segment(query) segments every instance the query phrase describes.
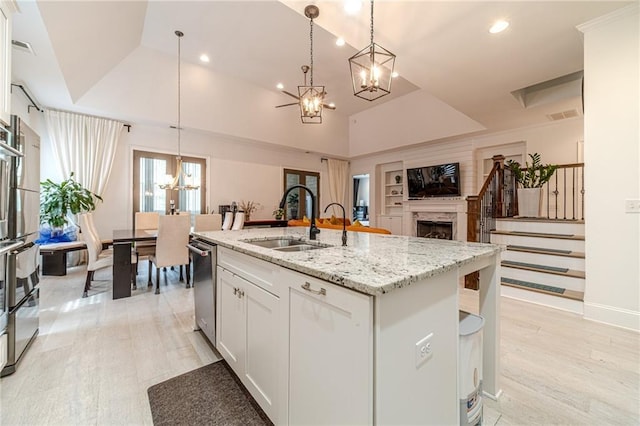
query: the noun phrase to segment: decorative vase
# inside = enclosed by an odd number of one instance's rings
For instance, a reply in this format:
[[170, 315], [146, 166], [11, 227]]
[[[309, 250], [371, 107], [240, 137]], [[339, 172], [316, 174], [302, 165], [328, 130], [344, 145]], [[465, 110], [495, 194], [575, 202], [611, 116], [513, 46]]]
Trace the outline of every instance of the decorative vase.
[[397, 185], [398, 184], [401, 183], [401, 179], [402, 179], [400, 175], [396, 175], [395, 177], [395, 181]]
[[245, 222], [247, 222], [251, 220], [251, 217], [250, 213], [246, 212], [245, 213]]
[[518, 202], [518, 217], [541, 217], [542, 193], [542, 188], [517, 188]]
[[276, 215], [275, 218], [277, 220], [282, 220], [282, 215]]

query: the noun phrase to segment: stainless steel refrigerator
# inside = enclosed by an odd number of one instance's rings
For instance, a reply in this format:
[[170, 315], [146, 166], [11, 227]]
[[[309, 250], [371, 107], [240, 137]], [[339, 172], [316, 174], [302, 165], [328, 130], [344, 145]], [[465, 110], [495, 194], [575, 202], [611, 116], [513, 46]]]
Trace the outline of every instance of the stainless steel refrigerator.
[[0, 368], [3, 368], [6, 363], [8, 348], [8, 340], [7, 331], [8, 319], [7, 280], [8, 276], [7, 269], [7, 263], [8, 253], [22, 244], [8, 238], [8, 232], [9, 200], [10, 187], [9, 178], [13, 158], [22, 155], [11, 146], [12, 138], [12, 132], [0, 122]]
[[40, 140], [39, 136], [16, 116], [12, 116], [11, 129], [14, 135], [12, 144], [13, 148], [23, 154], [12, 158], [9, 172], [8, 225], [7, 239], [18, 245], [9, 252], [7, 259], [7, 303], [9, 312], [7, 329], [8, 343], [8, 352], [7, 363], [0, 373], [0, 376], [5, 376], [14, 372], [22, 356], [38, 333], [39, 327], [39, 299], [40, 263], [38, 246], [35, 242], [39, 236]]

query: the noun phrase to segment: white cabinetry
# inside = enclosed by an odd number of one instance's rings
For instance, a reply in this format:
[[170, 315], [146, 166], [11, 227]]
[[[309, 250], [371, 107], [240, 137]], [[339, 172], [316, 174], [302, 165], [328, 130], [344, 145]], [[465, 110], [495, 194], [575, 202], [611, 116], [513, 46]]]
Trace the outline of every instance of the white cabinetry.
[[388, 230], [395, 235], [403, 235], [403, 229], [402, 218], [403, 217], [399, 216], [382, 215], [378, 217], [378, 221], [377, 226]]
[[276, 422], [277, 417], [278, 363], [280, 349], [278, 343], [279, 298], [241, 277], [221, 267], [217, 267], [217, 298], [218, 302], [217, 317], [217, 347], [221, 354], [268, 416]]
[[11, 105], [11, 19], [12, 14], [15, 10], [15, 2], [6, 0], [0, 0], [0, 120], [8, 125], [10, 123]]
[[289, 289], [289, 425], [305, 424], [336, 425], [373, 424], [373, 385], [372, 381], [373, 363], [372, 298], [299, 273], [287, 271], [286, 279]]
[[373, 424], [373, 297], [363, 294], [218, 246], [216, 346], [218, 350], [274, 424], [292, 425], [307, 424]]

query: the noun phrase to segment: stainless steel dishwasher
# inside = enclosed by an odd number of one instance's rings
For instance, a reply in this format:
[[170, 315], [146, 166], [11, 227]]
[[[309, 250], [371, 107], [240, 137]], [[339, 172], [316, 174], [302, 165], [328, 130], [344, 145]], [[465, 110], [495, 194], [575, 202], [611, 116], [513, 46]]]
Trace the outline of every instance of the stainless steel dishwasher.
[[215, 347], [216, 342], [215, 337], [215, 330], [216, 282], [216, 244], [195, 237], [188, 245], [191, 254], [193, 265], [193, 278], [195, 317], [196, 327], [200, 329]]

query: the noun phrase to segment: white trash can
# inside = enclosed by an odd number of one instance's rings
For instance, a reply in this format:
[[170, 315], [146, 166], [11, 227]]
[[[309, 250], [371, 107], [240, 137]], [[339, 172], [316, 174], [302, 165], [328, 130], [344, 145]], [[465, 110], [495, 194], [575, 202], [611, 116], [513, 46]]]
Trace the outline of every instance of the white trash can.
[[458, 384], [460, 404], [460, 425], [469, 426], [482, 425], [483, 410], [482, 391], [482, 330], [484, 323], [484, 319], [480, 316], [463, 311], [459, 311], [459, 365]]

